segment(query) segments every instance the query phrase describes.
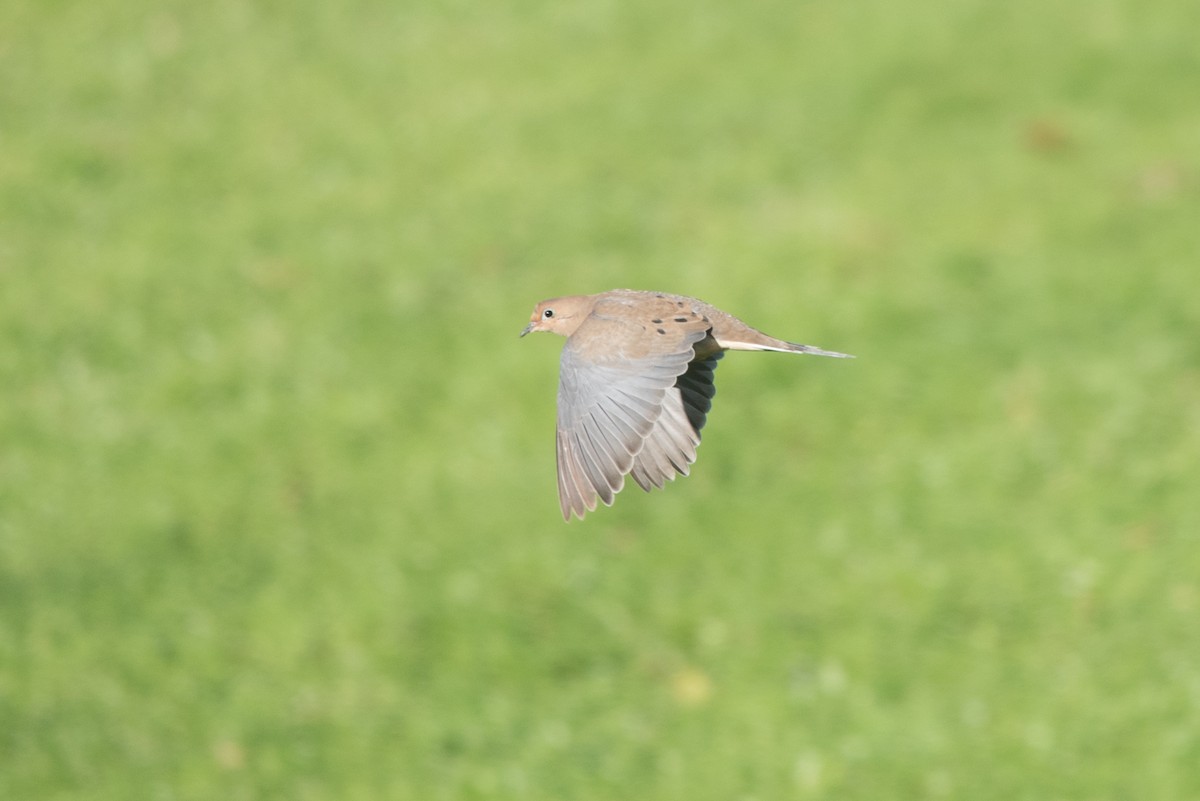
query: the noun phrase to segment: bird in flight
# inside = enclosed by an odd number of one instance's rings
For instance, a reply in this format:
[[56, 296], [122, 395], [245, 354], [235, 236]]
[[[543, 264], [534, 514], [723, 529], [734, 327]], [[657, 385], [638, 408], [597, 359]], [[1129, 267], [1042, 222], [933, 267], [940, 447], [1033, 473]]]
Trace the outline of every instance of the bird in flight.
[[644, 491], [663, 487], [666, 481], [689, 472], [715, 391], [712, 374], [726, 350], [773, 351], [846, 358], [850, 355], [772, 338], [708, 303], [689, 297], [657, 292], [620, 289], [597, 294], [560, 297], [539, 302], [521, 336], [542, 330], [565, 336], [557, 404], [557, 471], [560, 506], [565, 521], [595, 509], [599, 500], [610, 506], [628, 474]]

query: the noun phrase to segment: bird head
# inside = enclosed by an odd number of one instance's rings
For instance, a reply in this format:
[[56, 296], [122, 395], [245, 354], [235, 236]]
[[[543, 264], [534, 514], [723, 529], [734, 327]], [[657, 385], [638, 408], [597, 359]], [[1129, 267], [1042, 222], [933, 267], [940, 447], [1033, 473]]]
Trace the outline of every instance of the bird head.
[[529, 333], [537, 331], [546, 331], [569, 337], [582, 323], [590, 312], [593, 301], [592, 296], [567, 296], [542, 301], [536, 305], [529, 323], [521, 333], [522, 337]]

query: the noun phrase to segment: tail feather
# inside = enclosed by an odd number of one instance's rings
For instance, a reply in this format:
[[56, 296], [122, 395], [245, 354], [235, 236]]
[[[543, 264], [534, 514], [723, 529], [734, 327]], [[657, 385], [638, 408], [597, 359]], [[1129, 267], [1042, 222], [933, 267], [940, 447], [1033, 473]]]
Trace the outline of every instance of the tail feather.
[[729, 350], [766, 351], [800, 353], [837, 358], [854, 358], [853, 355], [821, 349], [814, 346], [784, 341], [761, 335], [755, 341], [725, 340], [719, 342], [721, 348]]
[[814, 346], [792, 343], [786, 343], [790, 346], [788, 350], [807, 354], [837, 358], [856, 358], [852, 355], [843, 353], [825, 350]]

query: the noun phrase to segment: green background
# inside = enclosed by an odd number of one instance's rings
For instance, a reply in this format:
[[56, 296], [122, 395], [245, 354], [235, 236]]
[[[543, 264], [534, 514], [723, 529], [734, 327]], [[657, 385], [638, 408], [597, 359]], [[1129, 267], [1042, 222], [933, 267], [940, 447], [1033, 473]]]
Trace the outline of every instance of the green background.
[[[0, 791], [5, 799], [1200, 799], [1200, 5], [1182, 0], [682, 2], [58, 2], [6, 0], [0, 13]], [[777, 336], [856, 354], [856, 361], [732, 353], [717, 370], [718, 396], [693, 475], [650, 495], [629, 486], [613, 506], [567, 526], [556, 508], [553, 436], [559, 338], [516, 338], [540, 298], [624, 286], [696, 295]]]

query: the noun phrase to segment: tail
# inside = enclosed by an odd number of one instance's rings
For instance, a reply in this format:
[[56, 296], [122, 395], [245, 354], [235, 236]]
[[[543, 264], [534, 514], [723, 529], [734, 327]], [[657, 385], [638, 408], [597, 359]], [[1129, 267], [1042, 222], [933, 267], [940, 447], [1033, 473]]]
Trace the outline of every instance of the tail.
[[719, 340], [718, 344], [724, 349], [732, 350], [765, 351], [800, 353], [837, 358], [855, 358], [853, 355], [826, 350], [809, 345], [788, 342], [764, 335], [759, 332], [753, 332], [757, 335], [752, 338], [744, 338]]
[[791, 352], [806, 353], [806, 354], [838, 358], [855, 358], [854, 355], [820, 349], [814, 346], [792, 343], [784, 343], [788, 346], [785, 351]]

